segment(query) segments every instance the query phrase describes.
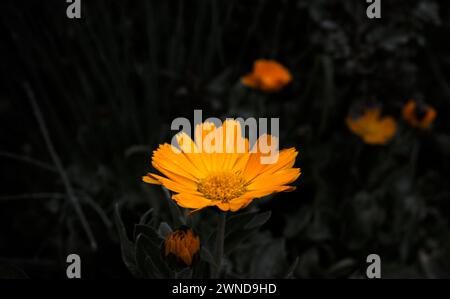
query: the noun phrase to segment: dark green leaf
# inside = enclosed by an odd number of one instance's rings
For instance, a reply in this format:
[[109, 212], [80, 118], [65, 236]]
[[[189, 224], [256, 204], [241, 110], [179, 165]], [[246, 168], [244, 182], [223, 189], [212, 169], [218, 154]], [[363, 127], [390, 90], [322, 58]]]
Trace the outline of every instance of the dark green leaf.
[[24, 279], [28, 278], [24, 271], [17, 267], [11, 264], [2, 262], [1, 264], [0, 262], [0, 279]]
[[257, 212], [245, 212], [247, 213], [243, 213], [235, 214], [227, 219], [226, 227], [226, 231], [225, 236], [229, 235], [233, 233], [237, 230], [240, 230], [248, 223], [257, 215]]
[[188, 279], [192, 278], [193, 272], [191, 268], [185, 268], [180, 271], [176, 273], [176, 278], [179, 279]]
[[286, 272], [286, 275], [285, 273], [284, 278], [289, 279], [287, 278], [292, 278], [295, 270], [297, 266], [299, 261], [299, 257], [297, 256], [292, 264], [288, 269]]
[[136, 262], [134, 248], [133, 244], [128, 238], [126, 230], [120, 216], [120, 211], [119, 206], [117, 203], [115, 207], [115, 212], [114, 216], [119, 235], [121, 248], [122, 258], [125, 264], [131, 273], [136, 277], [142, 276], [137, 267]]
[[246, 229], [250, 229], [257, 228], [263, 225], [270, 219], [271, 215], [271, 211], [266, 211], [268, 212], [261, 213], [256, 215], [246, 224], [244, 228]]
[[154, 209], [152, 208], [147, 211], [147, 212], [142, 215], [140, 219], [139, 224], [147, 224], [148, 220], [148, 218], [152, 213]]
[[241, 230], [231, 234], [226, 238], [225, 239], [225, 246], [224, 251], [226, 255], [231, 253], [234, 250], [246, 240], [251, 236], [257, 233], [258, 229], [254, 229], [250, 230]]
[[176, 227], [181, 226], [186, 224], [186, 221], [184, 216], [178, 205], [171, 198], [170, 192], [167, 188], [163, 187], [169, 207], [170, 212], [173, 220], [173, 225]]
[[256, 233], [263, 224], [267, 222], [271, 215], [270, 211], [259, 214], [256, 212], [245, 213], [234, 215], [228, 219], [227, 224], [225, 242], [225, 253], [228, 254], [233, 251], [236, 247], [252, 235]]
[[214, 259], [214, 258], [211, 253], [206, 247], [202, 247], [200, 251], [200, 258], [204, 261], [214, 266], [216, 265]]
[[142, 240], [143, 240], [143, 235], [139, 235], [139, 236], [136, 242], [136, 258], [137, 266], [141, 273], [143, 274], [144, 278], [163, 278], [163, 276], [159, 270], [154, 264], [151, 259], [148, 255], [147, 252]]
[[168, 223], [164, 222], [161, 222], [159, 227], [158, 232], [161, 237], [165, 239], [171, 232], [172, 234], [172, 229]]
[[137, 224], [135, 226], [134, 233], [135, 241], [141, 233], [147, 237], [154, 243], [158, 246], [160, 246], [160, 245], [163, 240], [155, 229], [147, 225]]
[[327, 273], [329, 277], [334, 278], [345, 278], [355, 271], [356, 265], [356, 263], [354, 259], [348, 258], [340, 261], [335, 264], [328, 269]]
[[143, 234], [139, 234], [137, 238], [136, 245], [136, 252], [140, 257], [140, 261], [143, 260], [142, 256], [146, 255], [151, 261], [152, 264], [147, 263], [143, 265], [139, 265], [140, 268], [145, 267], [151, 265], [151, 267], [146, 269], [147, 271], [151, 271], [153, 275], [159, 278], [169, 278], [173, 277], [172, 272], [165, 262], [161, 257], [161, 250], [160, 246], [151, 240], [150, 238]]

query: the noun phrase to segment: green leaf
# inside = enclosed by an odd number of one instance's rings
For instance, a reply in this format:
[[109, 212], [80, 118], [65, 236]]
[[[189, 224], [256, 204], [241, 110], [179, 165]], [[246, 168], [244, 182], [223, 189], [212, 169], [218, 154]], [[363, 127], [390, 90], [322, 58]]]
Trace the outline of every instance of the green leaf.
[[357, 264], [354, 259], [348, 258], [347, 258], [338, 262], [332, 266], [327, 270], [327, 276], [331, 278], [345, 278], [350, 276], [357, 268]]
[[172, 229], [168, 223], [164, 222], [161, 222], [159, 227], [158, 232], [161, 237], [165, 239], [171, 232], [172, 234]]
[[246, 240], [251, 236], [257, 233], [259, 229], [253, 229], [251, 230], [246, 230], [236, 231], [235, 233], [231, 234], [226, 238], [225, 239], [225, 246], [224, 251], [225, 255], [228, 255]]
[[200, 251], [200, 256], [201, 260], [202, 260], [214, 266], [215, 268], [216, 262], [215, 264], [214, 258], [211, 253], [207, 248], [203, 246]]
[[235, 214], [227, 219], [225, 236], [226, 235], [227, 236], [233, 233], [237, 230], [240, 230], [248, 223], [257, 215], [257, 212], [245, 212], [247, 213], [243, 213]]
[[160, 246], [163, 240], [153, 227], [147, 225], [137, 224], [136, 223], [134, 230], [134, 236], [136, 241], [138, 237], [141, 233], [147, 237], [154, 243], [158, 246]]
[[210, 268], [211, 268], [209, 264], [200, 258], [200, 260], [196, 264], [193, 269], [193, 271], [192, 278], [197, 279], [204, 279], [210, 277]]
[[147, 224], [148, 220], [148, 218], [152, 213], [154, 209], [152, 208], [147, 211], [147, 212], [142, 215], [140, 219], [139, 224]]
[[246, 224], [244, 228], [246, 229], [250, 229], [257, 228], [263, 225], [270, 219], [271, 215], [271, 211], [266, 211], [268, 212], [261, 213], [256, 215]]
[[123, 223], [121, 219], [119, 206], [120, 205], [116, 204], [114, 217], [116, 226], [118, 230], [121, 248], [122, 258], [125, 264], [134, 277], [141, 277], [141, 274], [137, 267], [136, 262], [135, 256], [134, 245], [128, 238], [126, 230]]
[[180, 271], [176, 273], [176, 278], [179, 279], [188, 279], [192, 278], [193, 274], [193, 270], [190, 268], [185, 268]]
[[163, 278], [163, 276], [157, 267], [156, 267], [147, 253], [145, 244], [143, 244], [143, 235], [139, 235], [136, 242], [136, 256], [137, 268], [138, 266], [140, 272], [143, 273], [144, 278]]
[[11, 264], [2, 262], [1, 264], [0, 262], [0, 279], [25, 279], [29, 278], [25, 273], [24, 271], [17, 267]]
[[170, 191], [166, 188], [162, 187], [166, 196], [165, 196], [167, 200], [169, 206], [169, 210], [171, 214], [173, 221], [174, 226], [176, 227], [184, 225], [186, 225], [186, 221], [184, 216], [178, 205], [176, 204], [174, 200], [171, 199]]
[[[281, 238], [275, 239], [269, 237], [264, 241], [258, 238], [254, 238], [259, 240], [254, 242], [249, 249], [251, 254], [250, 261], [250, 273], [252, 278], [271, 278], [279, 274], [283, 273], [286, 254], [285, 240]], [[263, 242], [257, 242], [260, 240]]]
[[287, 278], [292, 278], [295, 270], [299, 262], [299, 257], [297, 256], [294, 261], [292, 265], [290, 266], [286, 272], [286, 275], [285, 273], [284, 278], [289, 279]]
[[160, 246], [151, 240], [150, 238], [143, 234], [139, 234], [137, 238], [136, 245], [136, 256], [139, 256], [140, 263], [148, 257], [150, 259], [151, 263], [146, 262], [138, 265], [139, 269], [144, 268], [146, 273], [150, 273], [159, 278], [172, 278], [173, 274], [172, 272], [165, 262], [161, 257], [161, 250]]
[[227, 222], [225, 242], [225, 254], [229, 254], [239, 245], [247, 239], [258, 231], [261, 226], [267, 222], [271, 215], [270, 211], [261, 213], [254, 212], [237, 214], [229, 218]]

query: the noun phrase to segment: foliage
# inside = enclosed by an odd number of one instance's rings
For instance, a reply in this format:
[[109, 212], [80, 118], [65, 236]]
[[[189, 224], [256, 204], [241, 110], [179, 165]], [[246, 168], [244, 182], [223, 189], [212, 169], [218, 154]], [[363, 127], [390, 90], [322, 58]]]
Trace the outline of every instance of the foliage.
[[[139, 277], [174, 276], [162, 263], [156, 251], [163, 237], [159, 226], [175, 228], [186, 222], [185, 214], [159, 188], [142, 184], [141, 177], [149, 168], [151, 152], [159, 143], [171, 141], [170, 122], [176, 117], [192, 118], [194, 109], [202, 109], [205, 117], [280, 117], [281, 146], [295, 146], [299, 151], [298, 165], [303, 173], [294, 192], [260, 200], [241, 214], [228, 216], [226, 273], [231, 277], [364, 277], [367, 254], [376, 253], [381, 256], [384, 277], [448, 277], [450, 272], [449, 240], [450, 176], [450, 125], [449, 46], [446, 38], [450, 29], [448, 4], [432, 0], [382, 1], [382, 20], [368, 20], [365, 14], [366, 1], [350, 0], [295, 0], [269, 1], [265, 0], [83, 1], [82, 20], [70, 20], [65, 17], [66, 2], [53, 1], [2, 1], [2, 86], [0, 90], [1, 174], [2, 188], [0, 196], [0, 259], [21, 268], [30, 277], [64, 277], [66, 254], [76, 252], [82, 255], [85, 277], [130, 277], [120, 254], [131, 273]], [[395, 138], [385, 146], [367, 146], [347, 129], [345, 121], [353, 106], [368, 104], [382, 105], [384, 112], [396, 118], [399, 126]], [[293, 82], [278, 93], [266, 94], [247, 88], [240, 83], [240, 78], [251, 71], [252, 63], [259, 58], [275, 59], [287, 67], [293, 75]], [[72, 205], [43, 139], [25, 88], [26, 83], [34, 94], [48, 126], [49, 133], [98, 245], [97, 251], [91, 248], [78, 214]], [[401, 119], [401, 107], [410, 98], [423, 100], [437, 108], [437, 119], [429, 130], [413, 129]], [[192, 216], [192, 224], [202, 237], [214, 234], [216, 210], [205, 210]], [[131, 238], [126, 229], [140, 222]], [[200, 260], [208, 265], [208, 252], [203, 250]], [[151, 217], [138, 220], [149, 208]], [[212, 241], [207, 238], [201, 242], [206, 249]], [[120, 218], [114, 207], [121, 205]]]

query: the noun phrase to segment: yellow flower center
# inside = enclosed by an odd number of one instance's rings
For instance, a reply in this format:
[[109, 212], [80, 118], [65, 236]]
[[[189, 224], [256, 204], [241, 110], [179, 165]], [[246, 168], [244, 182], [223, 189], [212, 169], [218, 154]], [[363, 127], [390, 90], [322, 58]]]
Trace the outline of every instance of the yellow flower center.
[[228, 202], [233, 199], [238, 197], [243, 194], [246, 190], [246, 184], [244, 179], [241, 175], [230, 172], [214, 172], [199, 181], [198, 186], [198, 191], [200, 192], [207, 198], [214, 201]]

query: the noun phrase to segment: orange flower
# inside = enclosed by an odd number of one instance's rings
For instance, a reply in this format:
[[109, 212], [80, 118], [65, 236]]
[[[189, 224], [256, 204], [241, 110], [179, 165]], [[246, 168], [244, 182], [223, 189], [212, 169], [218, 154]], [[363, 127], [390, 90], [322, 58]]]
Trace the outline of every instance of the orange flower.
[[249, 87], [261, 90], [261, 91], [270, 93], [279, 91], [285, 86], [292, 81], [292, 77], [288, 69], [282, 65], [275, 61], [271, 60], [260, 59], [255, 61], [252, 73], [246, 75], [242, 77], [241, 82], [245, 85]]
[[[213, 123], [206, 122], [197, 126], [195, 132], [195, 142], [186, 134], [182, 132], [177, 135], [178, 143], [180, 150], [169, 144], [160, 145], [158, 149], [153, 152], [152, 165], [165, 176], [150, 173], [143, 177], [143, 181], [152, 184], [162, 184], [168, 189], [176, 193], [172, 197], [181, 207], [198, 210], [210, 206], [216, 206], [223, 211], [236, 211], [247, 206], [253, 199], [263, 197], [273, 193], [294, 190], [294, 187], [288, 185], [296, 180], [300, 175], [300, 168], [293, 168], [297, 152], [294, 148], [285, 149], [278, 152], [277, 160], [270, 164], [264, 164], [261, 160], [268, 157], [257, 145], [274, 142], [278, 143], [277, 139], [269, 135], [262, 135], [250, 150], [248, 139], [243, 137], [240, 122], [233, 120], [228, 120], [223, 123], [222, 127], [216, 128]], [[222, 140], [217, 139], [218, 145], [222, 150], [214, 152], [208, 144], [199, 142], [201, 135], [205, 141], [211, 136], [221, 136]], [[230, 144], [235, 146], [232, 151], [228, 151]]]
[[410, 126], [421, 129], [428, 129], [436, 117], [437, 113], [435, 109], [428, 105], [418, 105], [414, 100], [410, 100], [403, 106], [402, 112], [403, 118], [407, 121]]
[[164, 242], [164, 252], [166, 257], [169, 257], [169, 255], [173, 255], [176, 259], [176, 260], [181, 262], [186, 266], [191, 266], [200, 249], [200, 242], [199, 237], [195, 235], [193, 231], [187, 227], [183, 226], [175, 231], [169, 234], [166, 238]]
[[377, 145], [385, 144], [395, 136], [396, 130], [396, 123], [393, 117], [388, 116], [384, 117], [380, 117], [381, 111], [379, 108], [367, 108], [362, 115], [355, 118], [349, 115], [346, 120], [347, 125], [351, 131], [363, 139], [364, 142], [368, 144], [379, 144]]

